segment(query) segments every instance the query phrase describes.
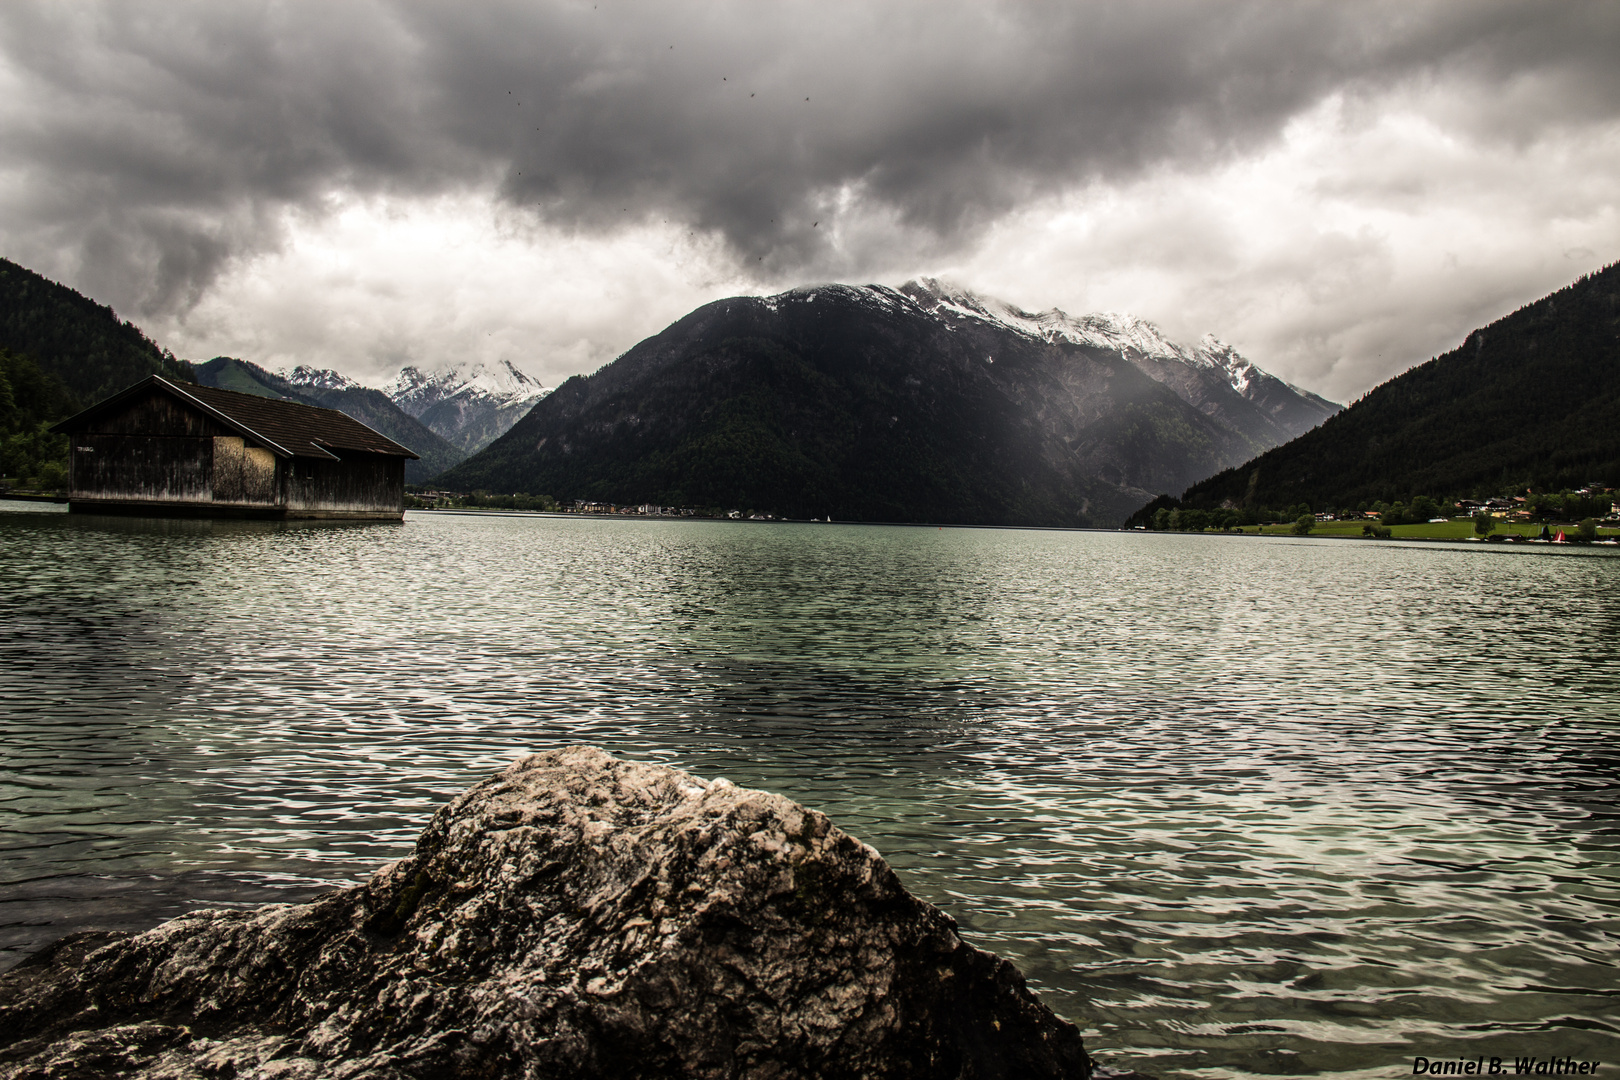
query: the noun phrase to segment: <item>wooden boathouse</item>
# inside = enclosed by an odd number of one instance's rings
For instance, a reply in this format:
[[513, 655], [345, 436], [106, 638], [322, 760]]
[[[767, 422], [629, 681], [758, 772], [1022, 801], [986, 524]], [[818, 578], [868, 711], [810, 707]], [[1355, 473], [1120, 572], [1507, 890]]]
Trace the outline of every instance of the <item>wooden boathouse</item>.
[[170, 381], [154, 375], [52, 427], [71, 439], [69, 508], [71, 512], [207, 517], [218, 516], [305, 519], [400, 520], [403, 516], [404, 462], [416, 454], [342, 412], [284, 400]]

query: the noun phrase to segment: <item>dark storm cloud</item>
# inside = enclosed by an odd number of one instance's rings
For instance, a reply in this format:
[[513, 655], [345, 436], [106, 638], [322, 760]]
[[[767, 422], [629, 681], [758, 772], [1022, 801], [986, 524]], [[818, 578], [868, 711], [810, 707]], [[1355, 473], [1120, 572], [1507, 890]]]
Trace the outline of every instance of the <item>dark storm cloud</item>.
[[1620, 7], [1610, 4], [1026, 4], [629, 4], [608, 1], [550, 5], [433, 3], [116, 5], [7, 4], [0, 15], [9, 102], [2, 115], [9, 174], [1, 223], [13, 258], [32, 256], [104, 296], [149, 312], [184, 309], [231, 258], [274, 248], [285, 210], [318, 213], [331, 193], [419, 195], [490, 188], [511, 205], [586, 232], [665, 218], [725, 236], [738, 262], [777, 275], [830, 267], [857, 274], [861, 223], [884, 220], [903, 247], [947, 253], [1029, 199], [1098, 179], [1119, 180], [1159, 166], [1197, 169], [1265, 144], [1287, 120], [1335, 91], [1354, 98], [1406, 82], [1455, 83], [1445, 122], [1469, 139], [1525, 141], [1553, 126], [1612, 120], [1620, 100]]

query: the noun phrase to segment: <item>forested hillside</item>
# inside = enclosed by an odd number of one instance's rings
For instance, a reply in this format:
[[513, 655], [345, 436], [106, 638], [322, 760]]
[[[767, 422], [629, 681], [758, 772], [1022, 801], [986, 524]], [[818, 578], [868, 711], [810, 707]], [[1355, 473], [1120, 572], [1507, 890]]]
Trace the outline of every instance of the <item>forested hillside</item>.
[[1551, 491], [1620, 481], [1620, 264], [1616, 263], [1469, 335], [1457, 349], [1414, 368], [1380, 386], [1311, 432], [1190, 487], [1179, 500], [1158, 500], [1152, 509], [1176, 505], [1204, 511], [1226, 506], [1256, 511], [1305, 505], [1317, 509], [1377, 501], [1408, 501], [1415, 496], [1482, 497], [1528, 488]]
[[87, 406], [153, 373], [180, 382], [194, 382], [189, 365], [161, 349], [130, 322], [120, 322], [113, 309], [9, 261], [0, 258], [0, 347], [31, 357], [46, 372], [60, 380], [71, 393], [78, 407]]
[[67, 440], [45, 430], [51, 423], [154, 372], [181, 381], [193, 381], [189, 366], [163, 351], [130, 323], [119, 321], [112, 309], [5, 259], [0, 259], [0, 479], [12, 482], [41, 482], [47, 487], [59, 487], [65, 476]]
[[73, 396], [61, 381], [43, 370], [29, 357], [0, 347], [0, 478], [30, 481], [43, 480], [46, 487], [58, 487], [64, 479], [67, 442], [64, 436], [54, 435], [46, 430], [50, 423], [70, 413]]

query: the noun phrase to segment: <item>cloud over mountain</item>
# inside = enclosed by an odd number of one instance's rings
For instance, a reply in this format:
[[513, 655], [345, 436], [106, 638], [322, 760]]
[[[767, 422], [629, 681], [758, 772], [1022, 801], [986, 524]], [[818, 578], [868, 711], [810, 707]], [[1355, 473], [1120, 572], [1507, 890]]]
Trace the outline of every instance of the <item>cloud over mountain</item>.
[[[1510, 158], [1534, 143], [1613, 155], [1619, 97], [1620, 12], [1611, 5], [1250, 3], [926, 4], [413, 3], [156, 5], [13, 3], [0, 10], [0, 132], [8, 147], [0, 225], [7, 253], [135, 314], [180, 318], [204, 302], [222, 278], [279, 252], [356, 201], [402, 213], [437, 200], [481, 200], [505, 236], [536, 230], [539, 244], [639, 235], [709, 247], [688, 278], [778, 284], [803, 279], [892, 277], [965, 264], [1021, 215], [1049, 220], [1088, 192], [1126, 193], [1125, 221], [1144, 210], [1143, 189], [1249, 162], [1275, 148], [1299, 119], [1333, 102], [1326, 124], [1364, 133], [1395, 105], [1435, 127], [1437, 138]], [[1500, 181], [1481, 197], [1465, 176], [1424, 180], [1395, 153], [1314, 178], [1313, 198], [1427, 206], [1455, 183], [1461, 199], [1506, 197]], [[1316, 257], [1364, 258], [1353, 235], [1315, 249]], [[1612, 195], [1589, 194], [1576, 212], [1612, 215]], [[1186, 259], [1223, 238], [1190, 230]], [[1173, 257], [1154, 262], [1155, 272], [1177, 273]], [[660, 319], [691, 306], [684, 295]]]

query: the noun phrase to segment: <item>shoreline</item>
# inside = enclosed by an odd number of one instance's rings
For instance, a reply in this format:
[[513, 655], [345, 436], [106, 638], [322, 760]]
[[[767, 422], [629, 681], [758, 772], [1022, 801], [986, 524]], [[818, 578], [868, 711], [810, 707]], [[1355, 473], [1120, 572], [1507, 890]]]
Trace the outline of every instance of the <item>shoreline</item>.
[[1620, 547], [1620, 538], [1610, 537], [1588, 542], [1570, 541], [1563, 544], [1536, 539], [1513, 541], [1501, 539], [1493, 541], [1487, 538], [1418, 536], [1381, 538], [1341, 534], [1313, 534], [1298, 536], [1288, 533], [1213, 530], [1193, 531], [1152, 530], [1094, 526], [997, 525], [936, 522], [873, 521], [800, 519], [781, 518], [764, 520], [664, 515], [577, 513], [494, 509], [437, 509], [408, 508], [405, 515], [507, 517], [633, 521], [701, 522], [749, 525], [826, 525], [876, 527], [954, 529], [1143, 535], [1166, 535], [1261, 539], [1360, 541], [1383, 543], [1412, 543], [1483, 546], [1508, 549], [1535, 548], [1574, 549]]
[[[1569, 541], [1563, 544], [1534, 538], [1514, 541], [1472, 537], [1413, 536], [1381, 538], [1343, 534], [1310, 534], [1302, 536], [1279, 532], [1146, 530], [1087, 526], [994, 525], [928, 522], [779, 519], [764, 520], [658, 515], [579, 513], [493, 509], [443, 509], [406, 508], [404, 517], [460, 516], [510, 518], [541, 518], [573, 520], [718, 523], [761, 526], [778, 525], [827, 525], [869, 527], [1027, 532], [1090, 533], [1129, 535], [1168, 535], [1257, 540], [1294, 540], [1370, 542], [1380, 544], [1416, 544], [1566, 554], [1593, 549], [1620, 549], [1620, 538], [1610, 536], [1593, 541]], [[44, 496], [0, 495], [0, 500], [35, 506], [66, 506], [67, 500]]]

